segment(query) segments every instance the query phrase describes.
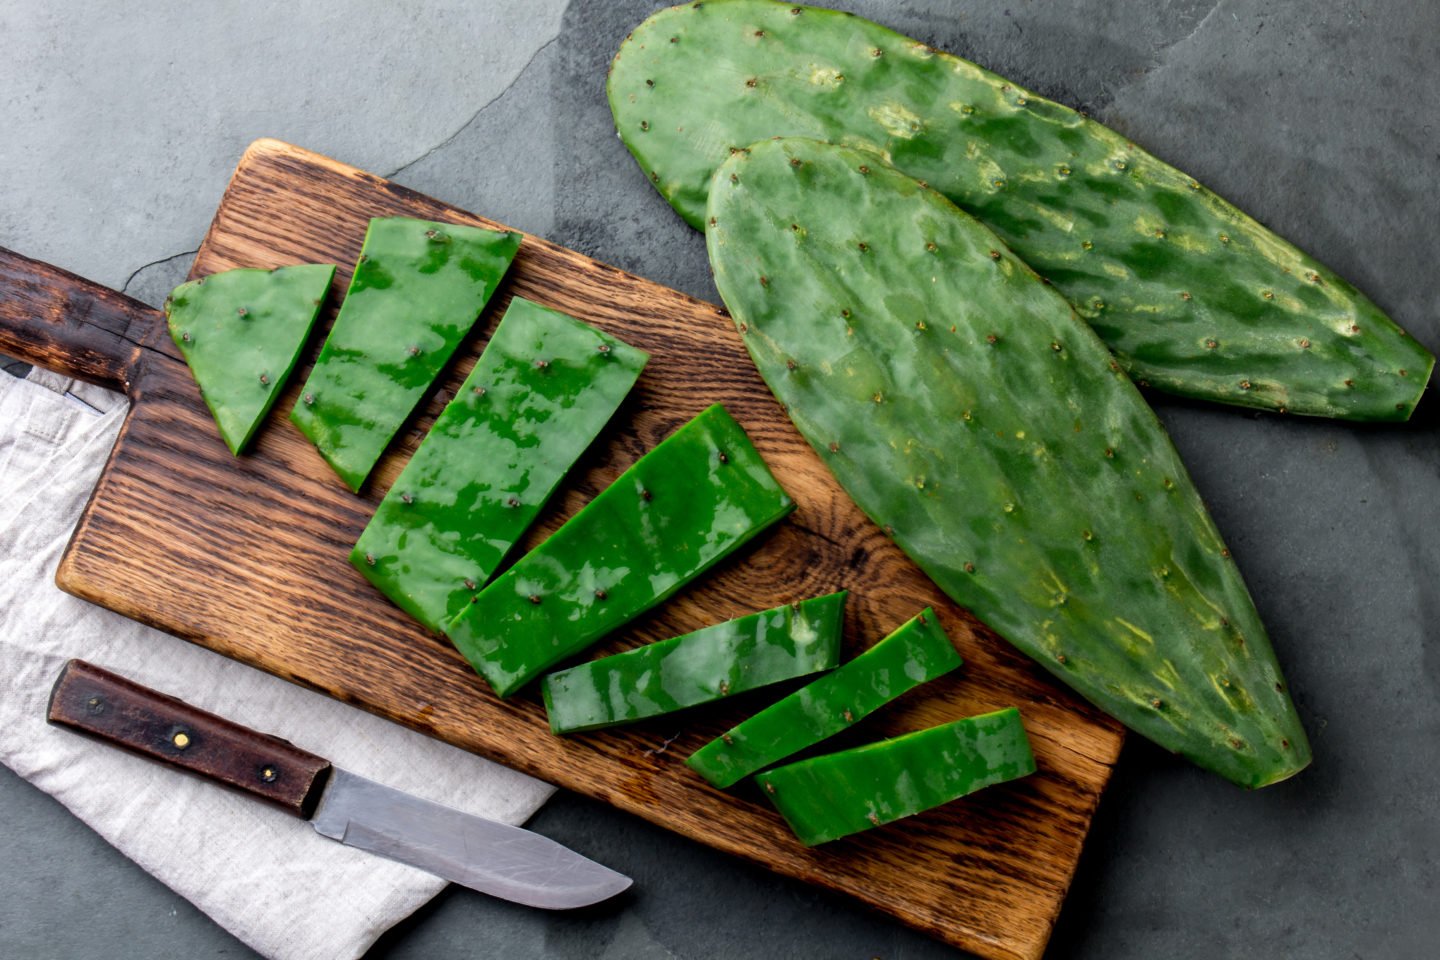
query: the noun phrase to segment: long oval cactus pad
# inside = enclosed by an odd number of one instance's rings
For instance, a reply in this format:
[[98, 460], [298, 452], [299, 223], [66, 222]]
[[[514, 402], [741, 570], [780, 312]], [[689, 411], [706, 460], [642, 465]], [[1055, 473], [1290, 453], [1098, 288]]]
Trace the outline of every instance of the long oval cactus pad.
[[766, 0], [708, 0], [658, 12], [636, 28], [615, 57], [607, 89], [617, 129], [646, 175], [689, 223], [701, 230], [711, 174], [732, 151], [771, 136], [801, 136], [875, 149], [898, 168], [933, 186], [989, 227], [1072, 303], [1136, 380], [1161, 390], [1238, 405], [1357, 420], [1405, 420], [1424, 389], [1435, 359], [1347, 282], [1193, 180], [1092, 120], [970, 63], [848, 13]]
[[803, 844], [813, 846], [925, 811], [983, 788], [1031, 774], [1037, 769], [1018, 709], [1011, 707], [836, 753], [801, 761], [758, 775], [756, 780], [780, 811]]
[[717, 624], [553, 673], [545, 677], [542, 692], [553, 733], [586, 731], [661, 715], [833, 667], [838, 663], [846, 593], [841, 591]]
[[630, 391], [647, 360], [647, 354], [558, 311], [515, 297], [455, 398], [448, 404], [387, 494], [351, 552], [351, 563], [396, 603], [437, 634], [469, 602], [531, 523], [572, 465], [588, 447]]
[[372, 219], [339, 315], [291, 413], [291, 419], [351, 489], [358, 491], [383, 451], [467, 333], [504, 276], [520, 245], [520, 234], [405, 218]]
[[707, 243], [716, 283], [763, 377], [847, 492], [945, 592], [1092, 702], [1138, 732], [1241, 784], [1257, 787], [1289, 776], [1309, 763], [1309, 749], [1262, 624], [1228, 551], [1155, 415], [1091, 330], [989, 231], [938, 194], [866, 152], [797, 138], [758, 142], [720, 167], [710, 201]]
[[552, 535], [495, 580], [445, 629], [449, 638], [501, 696], [507, 696], [561, 660], [575, 654], [664, 599], [794, 509], [795, 504], [781, 488], [739, 424], [718, 404], [702, 412], [641, 458]]
[[959, 668], [962, 659], [929, 607], [849, 662], [759, 712], [692, 754], [685, 762], [715, 786], [725, 788], [759, 770], [837, 734], [914, 687]]
[[234, 269], [188, 282], [174, 289], [163, 305], [169, 331], [193, 373], [225, 443], [236, 456], [245, 449], [289, 377], [309, 335], [336, 268], [327, 264], [304, 264], [273, 269]]

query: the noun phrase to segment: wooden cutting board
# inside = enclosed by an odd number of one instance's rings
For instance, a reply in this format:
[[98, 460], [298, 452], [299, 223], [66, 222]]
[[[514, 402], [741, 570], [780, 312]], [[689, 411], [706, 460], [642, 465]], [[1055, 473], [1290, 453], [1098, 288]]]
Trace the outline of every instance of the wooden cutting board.
[[[838, 891], [956, 945], [990, 958], [1038, 958], [1043, 951], [1122, 740], [1120, 727], [1069, 693], [941, 594], [847, 498], [765, 388], [723, 310], [527, 235], [508, 278], [441, 381], [358, 497], [348, 491], [285, 417], [322, 338], [318, 337], [248, 456], [228, 454], [156, 310], [17, 254], [0, 254], [0, 351], [126, 391], [133, 402], [125, 427], [59, 568], [57, 583], [67, 591], [247, 663], [614, 806], [783, 874]], [[613, 731], [563, 738], [552, 736], [533, 688], [502, 703], [443, 639], [429, 636], [349, 567], [346, 555], [380, 498], [476, 358], [512, 293], [567, 312], [652, 353], [638, 388], [547, 510], [530, 541], [537, 542], [658, 441], [712, 402], [722, 402], [743, 425], [799, 508], [790, 519], [595, 651], [608, 653], [812, 595], [848, 587], [847, 656], [873, 642], [928, 604], [934, 606], [967, 662], [956, 675], [921, 688], [853, 730], [837, 746], [907, 731], [1013, 704], [1019, 705], [1039, 763], [1039, 774], [877, 830], [807, 851], [753, 787], [716, 791], [682, 764], [689, 752], [771, 699], [761, 695]], [[340, 300], [370, 217], [400, 215], [499, 226], [343, 164], [280, 142], [262, 139], [243, 156], [191, 271], [192, 278], [231, 268], [322, 262], [339, 263], [332, 300]], [[329, 329], [333, 302], [318, 327]]]

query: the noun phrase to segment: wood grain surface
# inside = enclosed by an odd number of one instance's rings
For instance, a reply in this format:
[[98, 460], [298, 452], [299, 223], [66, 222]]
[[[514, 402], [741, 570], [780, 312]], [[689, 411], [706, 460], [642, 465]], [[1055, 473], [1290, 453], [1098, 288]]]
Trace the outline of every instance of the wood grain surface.
[[[506, 283], [359, 497], [350, 493], [285, 418], [306, 370], [298, 370], [247, 457], [232, 459], [168, 339], [140, 328], [129, 300], [101, 304], [130, 325], [123, 334], [65, 335], [88, 350], [107, 335], [126, 357], [69, 365], [127, 382], [134, 404], [117, 447], [66, 553], [57, 580], [65, 590], [230, 656], [627, 811], [773, 870], [830, 888], [987, 958], [1036, 958], [1042, 954], [1122, 739], [1121, 728], [1069, 693], [941, 594], [847, 498], [783, 413], [757, 374], [724, 311], [528, 235]], [[443, 639], [431, 636], [371, 588], [345, 557], [382, 494], [476, 358], [512, 293], [569, 313], [653, 354], [634, 394], [548, 507], [528, 542], [534, 544], [662, 438], [712, 402], [723, 402], [744, 427], [800, 508], [772, 532], [597, 649], [605, 654], [790, 601], [848, 587], [846, 653], [855, 654], [930, 603], [967, 661], [958, 673], [923, 687], [831, 743], [836, 748], [1010, 705], [1021, 708], [1040, 773], [896, 824], [814, 849], [803, 848], [755, 789], [714, 790], [681, 762], [691, 751], [775, 696], [761, 694], [622, 729], [562, 738], [551, 735], [534, 688], [500, 702]], [[333, 300], [340, 298], [370, 217], [400, 215], [499, 226], [337, 162], [276, 141], [258, 141], [243, 156], [190, 274], [318, 261], [340, 264]], [[31, 291], [55, 309], [101, 296], [93, 291]], [[54, 346], [31, 351], [64, 365]], [[316, 328], [328, 329], [332, 303]]]

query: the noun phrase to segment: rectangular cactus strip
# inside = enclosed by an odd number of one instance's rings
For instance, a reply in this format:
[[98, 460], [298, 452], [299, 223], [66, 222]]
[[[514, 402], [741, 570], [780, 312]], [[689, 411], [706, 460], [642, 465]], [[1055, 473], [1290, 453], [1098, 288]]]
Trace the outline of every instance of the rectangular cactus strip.
[[587, 449], [632, 388], [649, 356], [644, 352], [560, 312], [518, 297], [513, 298], [478, 362], [388, 492], [351, 553], [351, 563], [393, 601], [435, 633], [464, 608], [532, 522], [575, 461]]
[[760, 372], [799, 429], [856, 503], [949, 595], [1104, 711], [1161, 745], [1244, 786], [1257, 787], [1288, 777], [1310, 762], [1309, 748], [1264, 628], [1239, 572], [1159, 421], [1094, 333], [991, 232], [937, 193], [866, 152], [790, 137], [758, 143], [720, 167], [710, 201], [707, 245], [717, 286]]
[[560, 734], [593, 730], [665, 714], [793, 678], [833, 668], [838, 661], [846, 595], [844, 591], [760, 612], [550, 674], [543, 681], [542, 691], [552, 731]]
[[725, 788], [766, 767], [837, 734], [909, 690], [958, 668], [963, 661], [929, 607], [854, 659], [740, 723], [690, 756], [685, 762], [715, 787]]
[[1192, 179], [1100, 124], [982, 68], [849, 13], [761, 0], [712, 0], [661, 10], [639, 25], [620, 47], [608, 78], [608, 94], [617, 129], [647, 177], [692, 226], [705, 230], [705, 201], [713, 172], [732, 152], [773, 136], [802, 136], [871, 149], [978, 218], [1064, 295], [1139, 383], [1176, 394], [1250, 407], [1356, 420], [1407, 420], [1429, 378], [1435, 358], [1349, 283]]
[[266, 269], [233, 269], [184, 283], [173, 290], [163, 305], [169, 331], [194, 375], [224, 442], [237, 457], [245, 450], [290, 375], [307, 340], [334, 274], [335, 265], [309, 264]]
[[505, 274], [520, 245], [520, 234], [405, 218], [372, 219], [344, 303], [290, 417], [352, 491], [358, 491], [397, 430], [407, 418], [478, 317]]
[[911, 816], [993, 785], [1027, 776], [1037, 769], [1018, 709], [1011, 707], [836, 753], [808, 759], [757, 775], [757, 781], [804, 845], [813, 846]]
[[507, 696], [560, 661], [574, 655], [666, 598], [794, 509], [795, 504], [775, 480], [741, 427], [721, 405], [703, 411], [639, 460], [552, 535], [485, 588], [445, 629], [451, 641], [502, 697]]

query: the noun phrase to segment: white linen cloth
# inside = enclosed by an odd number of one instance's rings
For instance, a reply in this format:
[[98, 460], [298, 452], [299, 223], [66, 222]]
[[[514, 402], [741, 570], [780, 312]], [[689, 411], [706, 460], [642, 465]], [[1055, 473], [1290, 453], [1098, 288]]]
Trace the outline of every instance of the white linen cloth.
[[445, 885], [432, 875], [320, 838], [309, 825], [255, 800], [45, 723], [48, 694], [63, 663], [76, 656], [263, 732], [276, 734], [357, 774], [469, 812], [514, 824], [523, 823], [553, 792], [553, 787], [69, 596], [53, 585], [56, 566], [118, 433], [128, 405], [121, 396], [37, 369], [27, 381], [0, 373], [0, 762], [56, 798], [119, 850], [261, 954], [282, 960], [358, 957], [384, 931], [427, 901]]

